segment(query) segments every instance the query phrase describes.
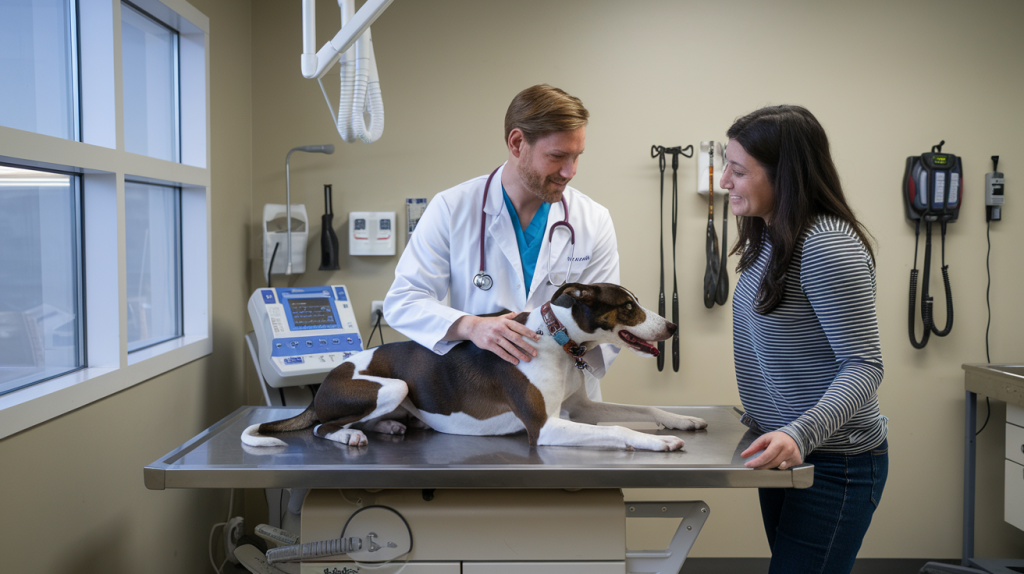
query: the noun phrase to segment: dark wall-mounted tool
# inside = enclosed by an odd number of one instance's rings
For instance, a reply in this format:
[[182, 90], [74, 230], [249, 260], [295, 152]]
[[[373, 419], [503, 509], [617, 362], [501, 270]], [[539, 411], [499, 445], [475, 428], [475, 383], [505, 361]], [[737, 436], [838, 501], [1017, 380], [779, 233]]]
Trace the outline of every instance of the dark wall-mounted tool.
[[325, 212], [322, 217], [321, 240], [321, 262], [319, 270], [339, 270], [339, 241], [333, 226], [332, 186], [327, 183], [324, 187]]
[[[948, 269], [944, 259], [947, 222], [957, 220], [964, 190], [961, 159], [953, 154], [942, 153], [943, 140], [928, 153], [907, 158], [903, 185], [904, 205], [907, 218], [915, 223], [915, 256], [910, 278], [909, 317], [909, 338], [914, 348], [921, 349], [925, 347], [931, 334], [942, 337], [950, 333], [953, 323], [953, 307]], [[946, 326], [941, 331], [935, 326], [933, 316], [933, 298], [929, 295], [932, 225], [935, 221], [940, 224], [942, 248], [942, 271], [946, 300]], [[921, 315], [924, 329], [921, 340], [917, 341], [915, 332], [916, 310], [915, 303], [918, 277], [917, 258], [921, 221], [925, 222], [926, 242], [921, 293]]]
[[[670, 147], [651, 145], [651, 158], [659, 158], [659, 166], [661, 174], [660, 197], [661, 218], [659, 218], [661, 231], [659, 241], [661, 257], [660, 293], [659, 298], [659, 314], [665, 318], [665, 281], [663, 213], [664, 209], [664, 174], [666, 166], [666, 154], [672, 154], [672, 187], [671, 216], [673, 280], [672, 322], [679, 326], [678, 297], [676, 266], [676, 250], [678, 199], [677, 175], [679, 164], [679, 156], [692, 157], [693, 153], [693, 145], [684, 148], [680, 146]], [[678, 373], [679, 367], [679, 330], [677, 329], [672, 339], [673, 365], [673, 370]], [[658, 371], [662, 371], [664, 367], [664, 341], [658, 343], [659, 354], [657, 360]]]
[[[724, 305], [728, 299], [729, 287], [727, 264], [728, 251], [727, 246], [727, 231], [729, 207], [727, 192], [724, 197], [722, 207], [723, 211], [721, 257], [719, 253], [719, 244], [714, 225], [714, 154], [716, 145], [714, 141], [707, 142], [709, 191], [708, 198], [708, 220], [706, 234], [706, 267], [704, 279], [704, 303], [706, 308], [713, 308], [715, 304]], [[723, 146], [719, 145], [719, 152], [722, 157], [722, 165], [725, 165]], [[704, 141], [701, 145], [701, 153], [704, 153]]]

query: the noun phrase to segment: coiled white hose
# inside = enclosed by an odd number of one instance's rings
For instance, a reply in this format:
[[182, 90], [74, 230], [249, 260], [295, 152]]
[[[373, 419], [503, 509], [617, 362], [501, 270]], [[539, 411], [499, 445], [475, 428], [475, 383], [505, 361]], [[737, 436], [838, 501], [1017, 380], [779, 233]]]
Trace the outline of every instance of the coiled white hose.
[[319, 558], [338, 555], [362, 549], [362, 539], [357, 537], [350, 537], [321, 541], [311, 542], [269, 549], [266, 554], [268, 563], [273, 564], [283, 562], [289, 562]]
[[[339, 62], [340, 72], [340, 96], [336, 116], [321, 82], [320, 84], [336, 122], [337, 129], [343, 141], [351, 143], [359, 139], [367, 143], [373, 143], [381, 137], [384, 126], [384, 111], [378, 73], [373, 50], [371, 32], [368, 28], [351, 49], [346, 51]], [[350, 0], [339, 0], [342, 28], [354, 16], [354, 2]], [[368, 114], [370, 120], [367, 126], [365, 118]]]

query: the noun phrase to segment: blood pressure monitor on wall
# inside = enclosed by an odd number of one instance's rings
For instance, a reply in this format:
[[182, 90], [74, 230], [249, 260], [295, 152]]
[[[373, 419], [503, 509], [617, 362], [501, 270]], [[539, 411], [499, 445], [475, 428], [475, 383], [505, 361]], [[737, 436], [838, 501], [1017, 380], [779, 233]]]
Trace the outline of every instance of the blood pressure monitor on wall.
[[358, 328], [346, 287], [341, 285], [319, 287], [260, 288], [249, 298], [248, 309], [258, 343], [259, 362], [263, 376], [269, 386], [277, 388], [321, 383], [326, 373], [363, 348]]

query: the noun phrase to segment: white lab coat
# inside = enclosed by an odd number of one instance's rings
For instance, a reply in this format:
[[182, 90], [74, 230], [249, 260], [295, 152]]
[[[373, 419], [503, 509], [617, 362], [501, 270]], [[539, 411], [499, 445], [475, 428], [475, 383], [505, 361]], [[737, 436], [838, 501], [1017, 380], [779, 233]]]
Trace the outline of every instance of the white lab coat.
[[[571, 251], [569, 235], [564, 226], [558, 226], [552, 242], [546, 241], [552, 225], [564, 219], [561, 203], [551, 204], [544, 237], [528, 298], [523, 286], [524, 276], [513, 224], [504, 202], [501, 183], [502, 165], [491, 182], [486, 206], [481, 207], [487, 175], [478, 177], [437, 194], [428, 206], [412, 234], [396, 268], [396, 278], [384, 301], [385, 321], [404, 335], [439, 354], [444, 354], [460, 342], [442, 341], [451, 325], [464, 314], [482, 315], [503, 310], [530, 311], [550, 300], [558, 286], [564, 279]], [[564, 193], [576, 237], [575, 251], [568, 282], [591, 283], [619, 283], [619, 261], [615, 231], [608, 210], [574, 188], [567, 186]], [[600, 388], [598, 382], [618, 353], [618, 347], [606, 344], [588, 352], [585, 358], [592, 370], [586, 376], [588, 397], [600, 401]], [[493, 279], [493, 287], [485, 292], [472, 283], [480, 268], [480, 242], [481, 216], [485, 216], [485, 270]]]

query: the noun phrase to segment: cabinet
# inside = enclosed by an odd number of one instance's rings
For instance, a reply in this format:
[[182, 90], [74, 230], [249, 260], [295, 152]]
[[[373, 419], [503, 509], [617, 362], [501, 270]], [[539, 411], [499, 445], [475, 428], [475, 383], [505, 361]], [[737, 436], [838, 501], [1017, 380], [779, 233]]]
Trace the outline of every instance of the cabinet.
[[1018, 528], [1024, 530], [1024, 408], [1011, 404], [1007, 404], [1005, 447], [1006, 456], [1004, 480], [1004, 520]]

